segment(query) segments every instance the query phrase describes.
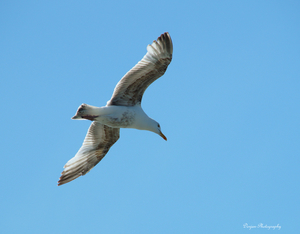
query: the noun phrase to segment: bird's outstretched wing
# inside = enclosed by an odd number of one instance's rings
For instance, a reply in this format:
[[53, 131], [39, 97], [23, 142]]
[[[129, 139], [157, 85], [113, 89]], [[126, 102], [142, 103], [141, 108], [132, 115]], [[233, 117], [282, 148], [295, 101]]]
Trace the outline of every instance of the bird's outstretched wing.
[[69, 182], [77, 178], [82, 175], [84, 175], [92, 169], [95, 165], [99, 163], [102, 158], [106, 155], [110, 148], [119, 138], [120, 128], [112, 128], [106, 125], [94, 121], [91, 125], [86, 136], [82, 146], [74, 157], [68, 161], [64, 167], [65, 168], [58, 182], [58, 186]]
[[168, 32], [165, 32], [155, 41], [150, 45], [147, 46], [147, 52], [141, 61], [140, 61], [128, 72], [125, 75], [118, 83], [114, 91], [111, 99], [107, 103], [107, 105], [132, 106], [139, 104], [141, 104], [142, 97], [145, 91], [149, 85], [164, 74], [166, 70], [172, 59], [173, 47], [172, 41], [170, 36]]

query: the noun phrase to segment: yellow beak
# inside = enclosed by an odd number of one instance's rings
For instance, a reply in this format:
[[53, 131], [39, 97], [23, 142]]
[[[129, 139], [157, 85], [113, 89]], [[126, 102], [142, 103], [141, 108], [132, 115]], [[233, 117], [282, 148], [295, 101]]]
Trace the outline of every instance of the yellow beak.
[[167, 141], [167, 139], [165, 135], [164, 135], [161, 131], [159, 135], [163, 138], [163, 139]]

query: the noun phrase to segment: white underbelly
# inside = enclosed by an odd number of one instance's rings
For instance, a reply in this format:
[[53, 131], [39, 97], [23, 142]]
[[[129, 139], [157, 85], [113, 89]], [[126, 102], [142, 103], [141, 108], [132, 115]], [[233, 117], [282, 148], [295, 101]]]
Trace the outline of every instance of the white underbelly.
[[107, 125], [111, 127], [118, 128], [130, 128], [134, 125], [136, 112], [129, 110], [131, 109], [128, 109], [123, 112], [119, 113], [116, 113], [112, 115], [101, 115], [96, 118], [95, 121], [97, 121], [103, 124]]

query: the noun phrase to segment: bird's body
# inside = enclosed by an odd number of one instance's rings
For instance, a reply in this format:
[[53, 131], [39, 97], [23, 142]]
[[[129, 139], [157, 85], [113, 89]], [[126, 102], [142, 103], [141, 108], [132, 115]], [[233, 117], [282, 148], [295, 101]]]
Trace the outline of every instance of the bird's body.
[[155, 41], [147, 47], [148, 51], [141, 61], [132, 68], [118, 83], [113, 93], [112, 98], [108, 101], [106, 106], [100, 107], [91, 106], [83, 103], [78, 109], [76, 115], [71, 119], [85, 119], [93, 121], [89, 129], [82, 146], [74, 157], [67, 162], [58, 183], [60, 185], [67, 183], [86, 173], [94, 167], [106, 154], [110, 148], [119, 138], [120, 128], [131, 128], [151, 131], [160, 135], [163, 139], [168, 140], [162, 133], [159, 124], [154, 120], [147, 116], [141, 106], [142, 96], [149, 85], [164, 74], [172, 59], [173, 47], [169, 33], [164, 33]]
[[73, 117], [72, 119], [87, 119], [92, 121], [96, 121], [113, 128], [132, 128], [142, 130], [149, 130], [149, 125], [151, 126], [154, 120], [147, 116], [140, 105], [130, 106], [118, 106], [112, 105], [110, 106], [96, 107], [85, 104], [82, 104], [79, 108], [77, 112], [81, 113]]

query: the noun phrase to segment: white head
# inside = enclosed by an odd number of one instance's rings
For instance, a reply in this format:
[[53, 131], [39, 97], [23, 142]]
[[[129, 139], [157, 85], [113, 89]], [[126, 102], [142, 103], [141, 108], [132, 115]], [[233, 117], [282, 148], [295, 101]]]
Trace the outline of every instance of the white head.
[[154, 120], [150, 118], [148, 118], [152, 121], [150, 121], [147, 129], [145, 129], [153, 132], [159, 135], [165, 140], [167, 141], [167, 139], [163, 133], [161, 131], [160, 124], [158, 123]]

